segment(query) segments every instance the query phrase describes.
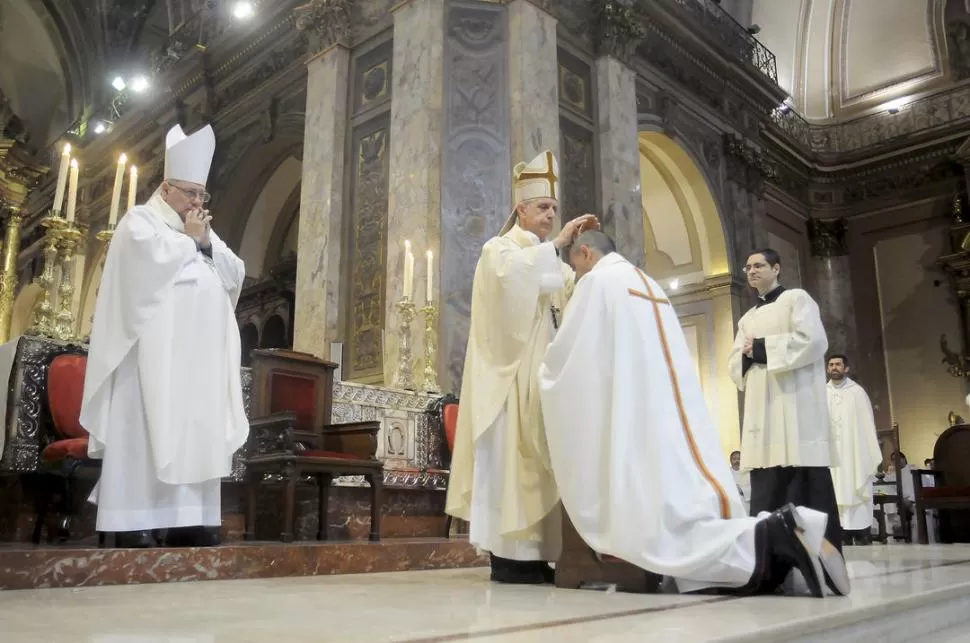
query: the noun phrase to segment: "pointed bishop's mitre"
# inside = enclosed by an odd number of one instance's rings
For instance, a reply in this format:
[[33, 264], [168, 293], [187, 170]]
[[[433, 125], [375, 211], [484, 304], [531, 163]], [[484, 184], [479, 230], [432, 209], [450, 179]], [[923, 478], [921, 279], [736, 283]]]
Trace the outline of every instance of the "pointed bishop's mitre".
[[518, 163], [513, 170], [513, 211], [501, 230], [500, 235], [507, 233], [516, 223], [516, 217], [515, 206], [521, 202], [539, 198], [547, 198], [560, 199], [559, 165], [555, 155], [549, 150], [544, 150], [529, 163]]
[[171, 179], [206, 185], [215, 149], [216, 141], [213, 129], [210, 124], [187, 137], [181, 127], [177, 124], [168, 133], [166, 137], [166, 146], [164, 176], [165, 181]]

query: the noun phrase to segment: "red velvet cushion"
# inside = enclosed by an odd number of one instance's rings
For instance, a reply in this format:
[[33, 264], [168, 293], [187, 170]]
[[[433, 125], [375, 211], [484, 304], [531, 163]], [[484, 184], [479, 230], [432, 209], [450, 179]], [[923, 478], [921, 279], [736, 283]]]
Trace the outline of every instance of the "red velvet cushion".
[[49, 367], [47, 381], [49, 407], [56, 432], [62, 436], [69, 438], [86, 438], [88, 432], [80, 425], [79, 418], [83, 393], [87, 357], [82, 355], [63, 354], [54, 358]]
[[352, 459], [356, 460], [363, 459], [356, 455], [340, 452], [321, 450], [312, 450], [303, 452], [298, 455], [305, 457], [327, 458], [348, 459]]
[[443, 416], [444, 430], [450, 453], [453, 452], [455, 443], [459, 406], [457, 403], [454, 403], [445, 405], [442, 412]]
[[308, 377], [290, 373], [273, 372], [270, 376], [270, 413], [293, 412], [297, 415], [297, 428], [307, 430], [315, 429], [317, 396], [316, 391], [317, 378]]
[[88, 437], [82, 437], [80, 438], [73, 438], [56, 441], [47, 446], [42, 453], [42, 457], [45, 462], [56, 462], [71, 458], [79, 460], [86, 460], [88, 457]]

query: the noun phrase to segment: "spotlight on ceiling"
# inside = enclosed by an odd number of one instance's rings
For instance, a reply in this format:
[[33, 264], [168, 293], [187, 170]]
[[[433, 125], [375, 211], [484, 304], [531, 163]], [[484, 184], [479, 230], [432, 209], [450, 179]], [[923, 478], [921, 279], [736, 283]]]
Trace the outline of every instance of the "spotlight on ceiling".
[[126, 83], [124, 79], [120, 76], [116, 76], [111, 83], [112, 87], [118, 91], [123, 91], [126, 87]]
[[142, 93], [149, 88], [149, 82], [146, 77], [142, 75], [138, 75], [132, 79], [131, 86], [132, 90], [137, 93]]
[[98, 121], [94, 127], [94, 134], [102, 134], [108, 129], [104, 122]]
[[676, 279], [671, 280], [670, 285], [670, 289], [674, 291], [676, 291], [679, 287], [679, 279], [674, 278]]
[[882, 108], [887, 110], [891, 114], [898, 114], [902, 107], [903, 107], [909, 103], [910, 99], [907, 97], [903, 97], [888, 102], [881, 106]]
[[235, 18], [241, 20], [245, 20], [251, 18], [255, 12], [255, 8], [252, 2], [243, 0], [235, 2], [232, 8], [232, 13]]

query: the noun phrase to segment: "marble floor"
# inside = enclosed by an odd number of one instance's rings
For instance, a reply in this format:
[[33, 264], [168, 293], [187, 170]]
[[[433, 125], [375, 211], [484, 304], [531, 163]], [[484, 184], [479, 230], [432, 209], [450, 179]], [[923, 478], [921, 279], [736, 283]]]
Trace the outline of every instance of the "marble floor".
[[0, 592], [0, 641], [7, 643], [120, 643], [373, 642], [424, 643], [473, 640], [525, 643], [557, 640], [561, 643], [748, 641], [919, 641], [923, 643], [956, 643], [970, 640], [970, 545], [932, 546], [901, 545], [846, 548], [854, 587], [851, 597], [819, 599], [782, 597], [737, 598], [705, 596], [643, 595], [490, 584], [485, 568], [253, 580], [218, 581]]

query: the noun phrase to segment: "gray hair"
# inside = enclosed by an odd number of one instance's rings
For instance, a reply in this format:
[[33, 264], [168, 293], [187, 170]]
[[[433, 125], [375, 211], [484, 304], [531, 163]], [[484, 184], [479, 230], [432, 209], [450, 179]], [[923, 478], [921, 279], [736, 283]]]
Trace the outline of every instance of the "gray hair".
[[573, 242], [570, 249], [577, 248], [584, 245], [587, 246], [602, 256], [604, 256], [616, 251], [615, 243], [609, 236], [602, 232], [597, 230], [588, 230], [580, 234]]

